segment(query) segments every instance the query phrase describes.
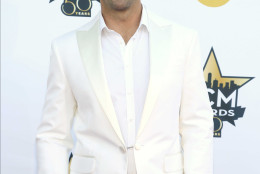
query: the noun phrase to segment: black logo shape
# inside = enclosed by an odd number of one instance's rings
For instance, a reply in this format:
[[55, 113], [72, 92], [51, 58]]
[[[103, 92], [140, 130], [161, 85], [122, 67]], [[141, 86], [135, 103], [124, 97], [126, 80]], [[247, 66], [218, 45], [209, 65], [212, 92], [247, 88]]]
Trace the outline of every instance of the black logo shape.
[[[64, 0], [64, 1], [61, 6], [61, 11], [62, 11], [64, 15], [69, 16], [86, 17], [91, 17], [91, 10], [93, 5], [92, 1], [94, 0]], [[50, 0], [49, 4], [50, 3], [54, 1], [55, 0]], [[99, 0], [95, 0], [99, 2], [101, 1]]]

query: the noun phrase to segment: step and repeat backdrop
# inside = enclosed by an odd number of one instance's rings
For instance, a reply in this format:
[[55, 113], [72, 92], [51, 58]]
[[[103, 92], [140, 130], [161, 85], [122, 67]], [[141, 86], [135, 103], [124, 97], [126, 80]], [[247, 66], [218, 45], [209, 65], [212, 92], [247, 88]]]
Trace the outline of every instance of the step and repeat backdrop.
[[[260, 1], [256, 0], [245, 1], [241, 0], [165, 0], [161, 1], [155, 0], [143, 0], [142, 3], [158, 14], [168, 19], [183, 25], [198, 30], [200, 37], [203, 69], [206, 84], [214, 113], [214, 174], [243, 174], [247, 173], [260, 174], [259, 164], [260, 148], [260, 79]], [[29, 0], [25, 1], [15, 0], [2, 0], [1, 5], [1, 122], [1, 174], [36, 174], [35, 136], [37, 127], [40, 122], [43, 103], [46, 90], [50, 45], [53, 38], [79, 27], [92, 20], [100, 10], [100, 1], [82, 0], [43, 0], [39, 1]]]

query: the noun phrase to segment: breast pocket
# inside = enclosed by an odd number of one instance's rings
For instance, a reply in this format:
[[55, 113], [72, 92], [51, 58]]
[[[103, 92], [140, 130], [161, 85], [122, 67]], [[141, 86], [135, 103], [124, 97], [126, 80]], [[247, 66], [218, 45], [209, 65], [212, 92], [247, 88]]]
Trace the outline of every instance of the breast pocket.
[[74, 154], [71, 160], [70, 169], [70, 170], [69, 174], [94, 174], [95, 169], [96, 161], [95, 157], [87, 156], [79, 156]]
[[164, 170], [166, 173], [179, 174], [183, 174], [183, 156], [181, 152], [177, 152], [179, 153], [171, 154], [167, 154], [164, 158]]

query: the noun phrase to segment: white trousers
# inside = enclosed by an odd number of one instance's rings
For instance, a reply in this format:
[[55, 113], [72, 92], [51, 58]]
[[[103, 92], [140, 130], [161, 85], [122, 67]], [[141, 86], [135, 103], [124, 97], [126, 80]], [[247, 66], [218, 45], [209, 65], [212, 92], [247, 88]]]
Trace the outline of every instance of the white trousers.
[[128, 147], [127, 150], [128, 165], [127, 166], [127, 174], [137, 174], [136, 169], [134, 154], [134, 150], [133, 147]]

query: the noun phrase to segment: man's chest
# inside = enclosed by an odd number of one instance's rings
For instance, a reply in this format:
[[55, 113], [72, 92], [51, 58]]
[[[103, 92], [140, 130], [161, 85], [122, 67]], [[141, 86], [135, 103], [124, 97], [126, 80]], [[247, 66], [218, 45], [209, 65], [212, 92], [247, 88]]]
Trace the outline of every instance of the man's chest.
[[112, 97], [121, 96], [125, 95], [126, 88], [133, 88], [136, 94], [142, 94], [143, 90], [148, 83], [149, 75], [149, 66], [150, 62], [149, 57], [149, 37], [147, 32], [139, 31], [125, 44], [123, 38], [119, 34], [115, 33], [105, 33], [101, 40], [102, 52], [102, 56], [104, 64], [104, 69]]

